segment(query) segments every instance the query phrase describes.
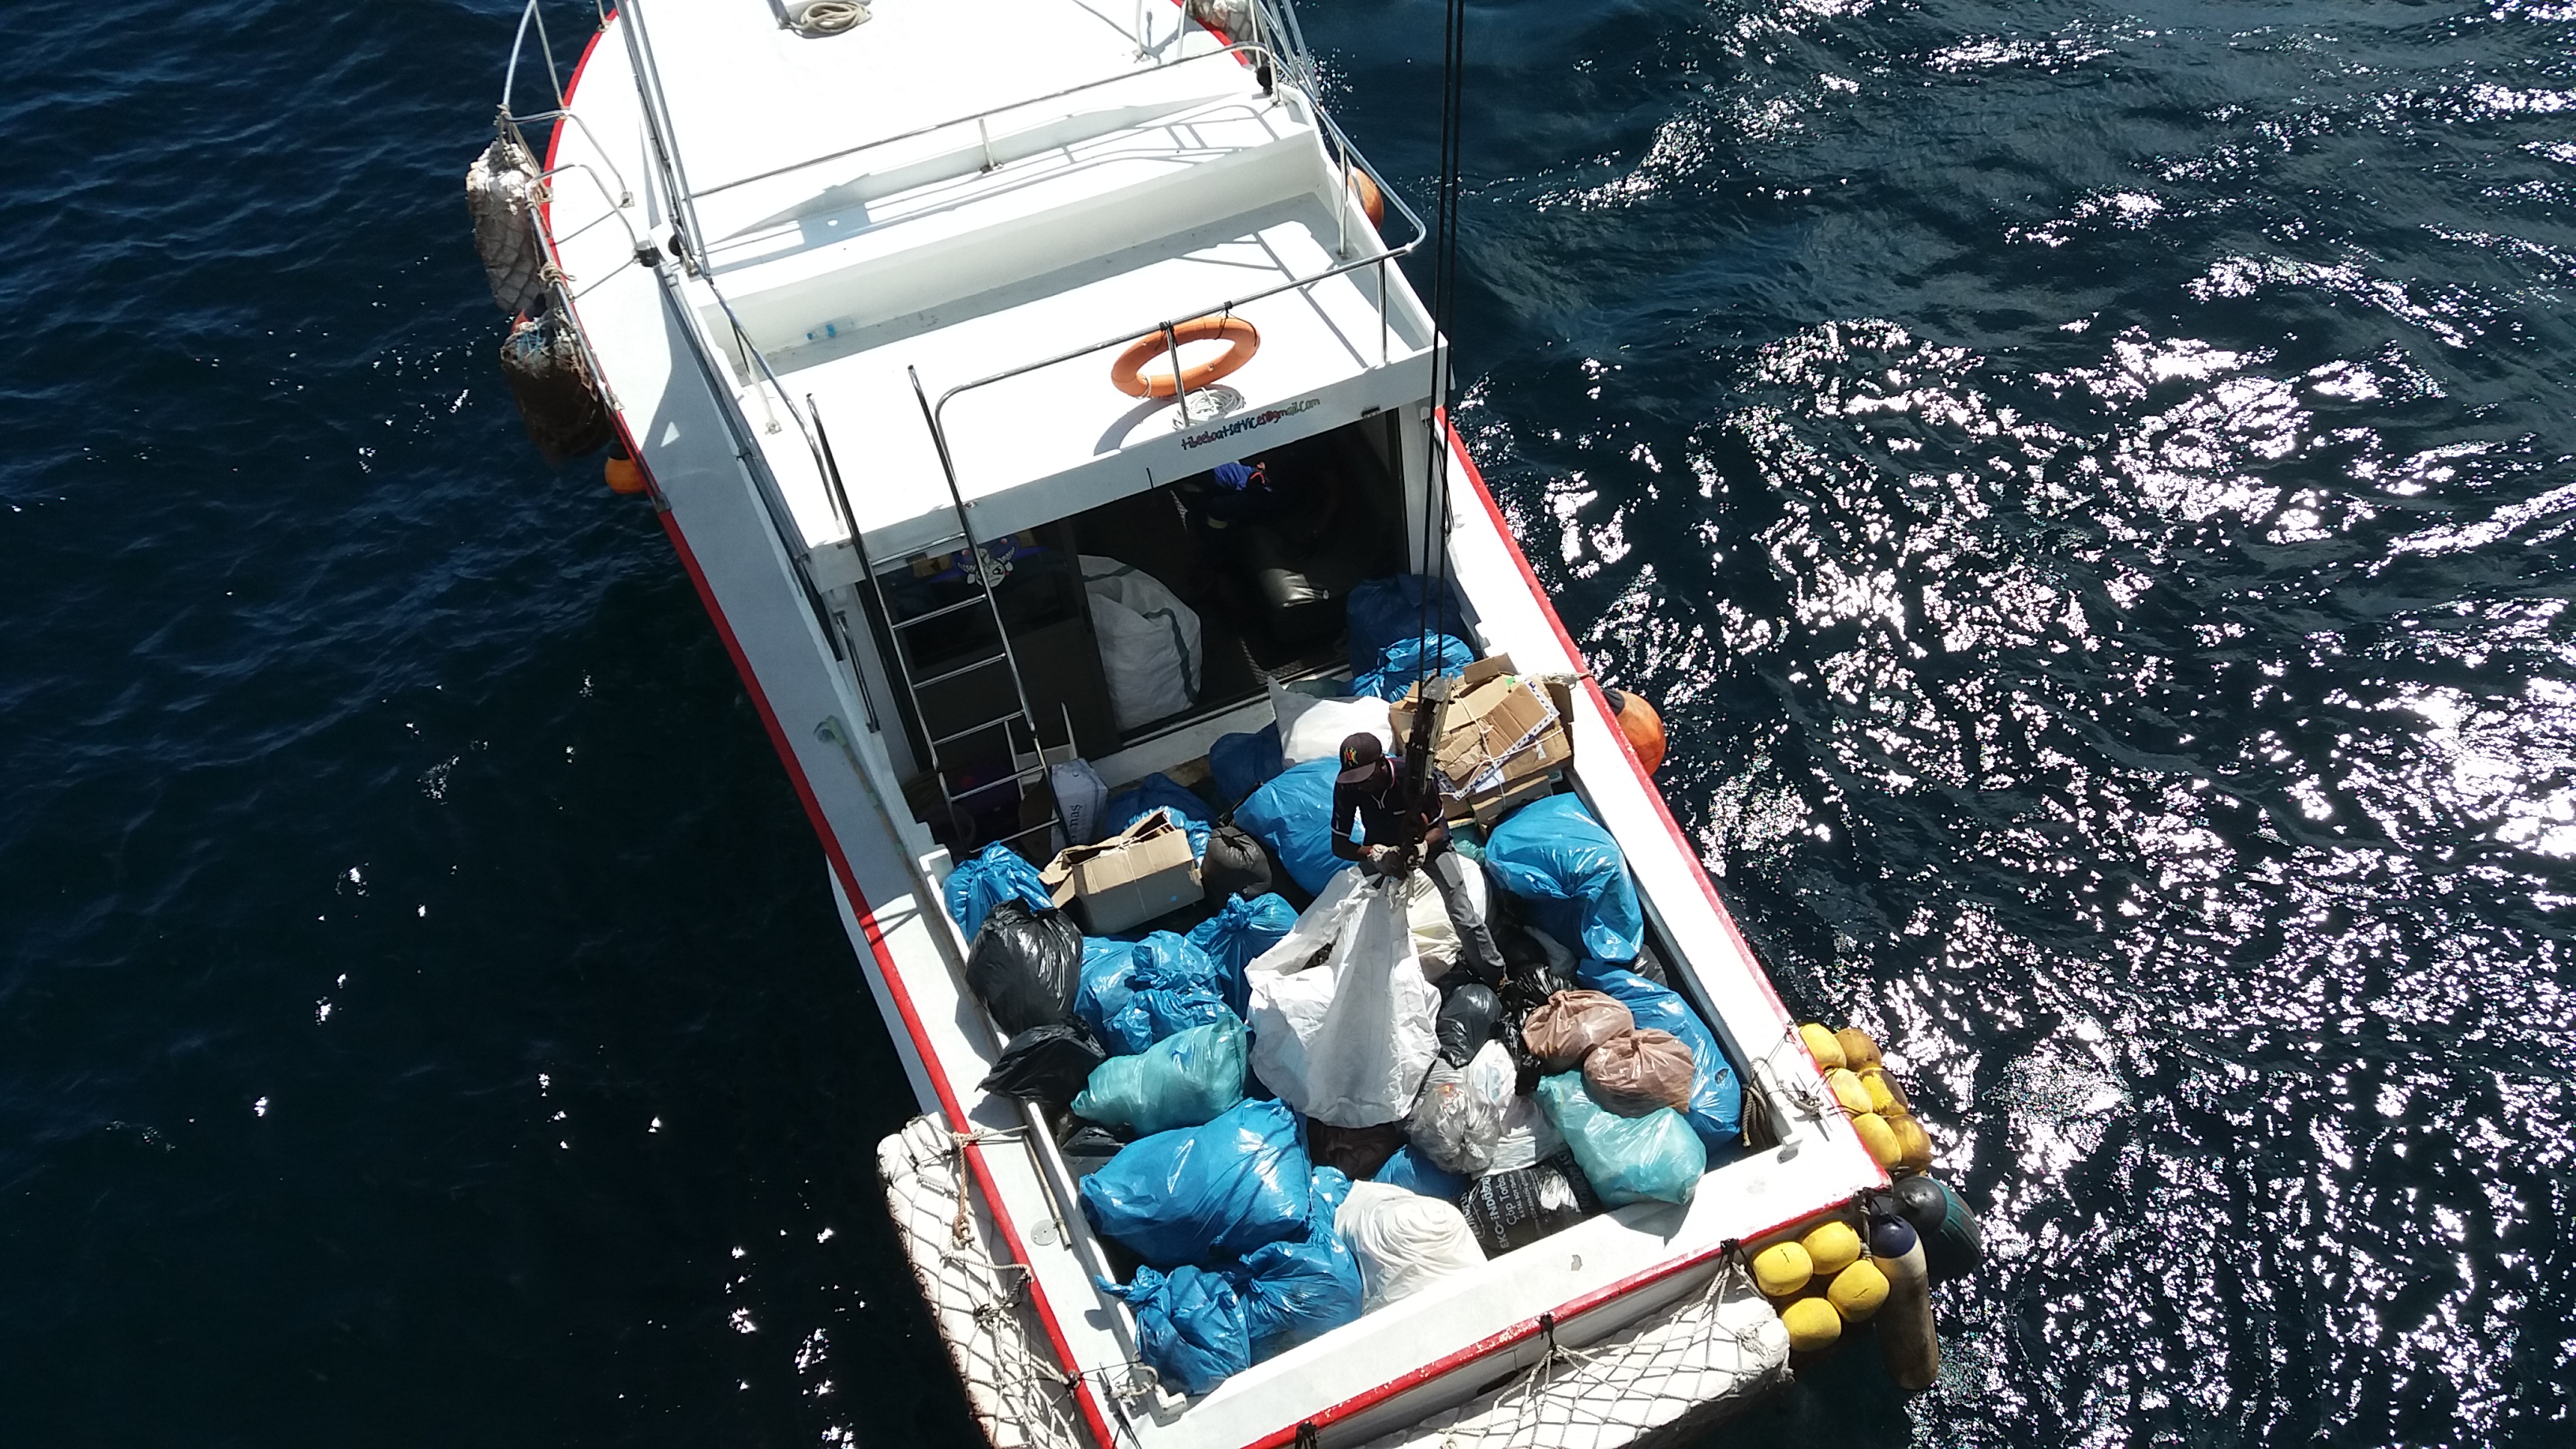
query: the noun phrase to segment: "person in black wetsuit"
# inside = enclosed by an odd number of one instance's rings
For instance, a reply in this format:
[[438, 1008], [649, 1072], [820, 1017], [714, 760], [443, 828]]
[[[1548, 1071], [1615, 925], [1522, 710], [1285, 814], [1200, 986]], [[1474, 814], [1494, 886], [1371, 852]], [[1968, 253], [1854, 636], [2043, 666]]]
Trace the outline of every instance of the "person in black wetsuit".
[[[1492, 988], [1502, 981], [1506, 964], [1480, 911], [1464, 886], [1465, 860], [1453, 848], [1435, 797], [1416, 809], [1414, 821], [1407, 822], [1403, 785], [1379, 738], [1370, 733], [1354, 733], [1342, 742], [1332, 804], [1332, 847], [1336, 857], [1358, 863], [1391, 879], [1406, 872], [1403, 853], [1388, 842], [1418, 840], [1420, 865], [1429, 873], [1462, 947], [1462, 965], [1477, 980]], [[1355, 818], [1370, 844], [1355, 843], [1350, 836]]]

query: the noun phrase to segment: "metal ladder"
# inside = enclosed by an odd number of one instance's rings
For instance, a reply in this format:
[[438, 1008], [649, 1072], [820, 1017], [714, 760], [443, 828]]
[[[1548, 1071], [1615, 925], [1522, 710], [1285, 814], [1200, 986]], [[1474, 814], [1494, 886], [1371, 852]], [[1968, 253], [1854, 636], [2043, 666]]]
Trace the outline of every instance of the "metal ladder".
[[[985, 843], [968, 838], [969, 817], [960, 803], [1012, 786], [1015, 802], [1025, 802], [1029, 786], [1044, 776], [1050, 762], [1000, 609], [981, 543], [976, 539], [943, 441], [939, 453], [957, 525], [956, 533], [935, 540], [921, 552], [935, 558], [954, 546], [975, 596], [905, 619], [897, 619], [879, 573], [869, 558], [818, 410], [812, 414], [823, 458], [855, 552], [891, 638], [889, 667], [911, 704], [911, 720], [923, 730], [929, 772], [937, 785], [949, 820], [959, 833], [958, 850]], [[922, 691], [995, 667], [1007, 668], [1017, 709], [936, 737], [929, 735]], [[918, 677], [905, 641], [906, 631], [980, 606], [990, 623], [997, 652]], [[999, 729], [1012, 769], [1005, 777], [956, 790], [951, 779], [953, 747]], [[1062, 824], [1059, 810], [1050, 820], [995, 837], [997, 843], [1010, 843]], [[1024, 731], [1030, 750], [1024, 755], [1014, 725]], [[917, 397], [922, 394], [919, 379], [912, 377]]]

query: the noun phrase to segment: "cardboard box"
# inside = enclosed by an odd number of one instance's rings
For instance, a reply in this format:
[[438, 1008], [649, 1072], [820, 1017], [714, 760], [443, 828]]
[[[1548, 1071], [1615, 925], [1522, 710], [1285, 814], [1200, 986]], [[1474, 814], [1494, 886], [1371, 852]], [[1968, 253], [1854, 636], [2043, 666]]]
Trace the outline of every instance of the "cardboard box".
[[1091, 845], [1067, 847], [1040, 874], [1059, 908], [1078, 904], [1087, 934], [1116, 933], [1202, 899], [1199, 871], [1185, 833], [1166, 811], [1156, 811], [1114, 836]]
[[[1571, 690], [1551, 682], [1544, 699], [1531, 682], [1517, 679], [1507, 654], [1471, 664], [1454, 682], [1444, 732], [1434, 747], [1434, 764], [1440, 775], [1450, 818], [1488, 824], [1553, 783], [1573, 756], [1564, 721], [1571, 704]], [[1391, 707], [1391, 721], [1400, 739], [1407, 737], [1419, 702], [1417, 689]]]

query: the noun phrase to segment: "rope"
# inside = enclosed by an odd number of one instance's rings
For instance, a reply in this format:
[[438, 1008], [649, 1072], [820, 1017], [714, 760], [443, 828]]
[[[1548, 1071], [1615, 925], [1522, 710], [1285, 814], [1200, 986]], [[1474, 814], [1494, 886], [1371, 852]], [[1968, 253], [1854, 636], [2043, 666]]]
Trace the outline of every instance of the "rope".
[[866, 5], [856, 0], [812, 0], [796, 18], [792, 28], [807, 36], [826, 36], [839, 34], [850, 30], [872, 18], [872, 14]]

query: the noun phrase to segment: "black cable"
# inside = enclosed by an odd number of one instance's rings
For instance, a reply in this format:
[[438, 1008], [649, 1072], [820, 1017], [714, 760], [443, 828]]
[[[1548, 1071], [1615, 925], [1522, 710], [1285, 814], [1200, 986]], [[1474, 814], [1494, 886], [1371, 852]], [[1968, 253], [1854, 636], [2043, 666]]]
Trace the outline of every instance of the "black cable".
[[1448, 341], [1456, 301], [1458, 216], [1462, 174], [1463, 54], [1466, 0], [1446, 0], [1441, 101], [1441, 146], [1435, 213], [1438, 238], [1434, 253], [1430, 348], [1432, 417], [1426, 420], [1427, 490], [1422, 527], [1422, 586], [1418, 608], [1417, 683], [1424, 695], [1439, 672], [1439, 653], [1429, 647], [1435, 633], [1435, 596], [1445, 598], [1450, 572], [1445, 547], [1449, 518], [1449, 446], [1442, 427], [1449, 419]]

